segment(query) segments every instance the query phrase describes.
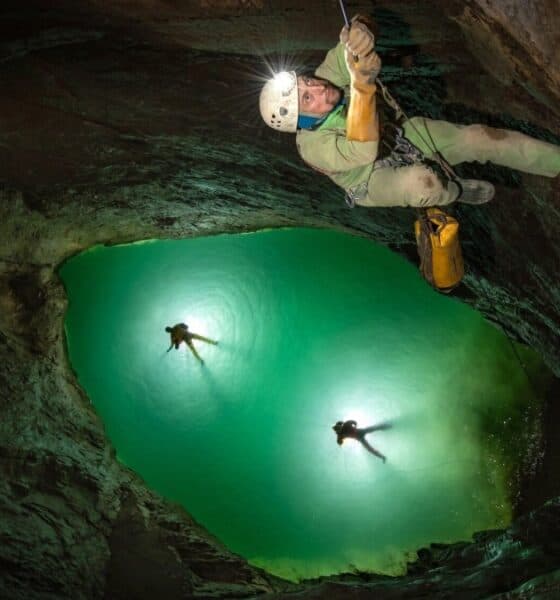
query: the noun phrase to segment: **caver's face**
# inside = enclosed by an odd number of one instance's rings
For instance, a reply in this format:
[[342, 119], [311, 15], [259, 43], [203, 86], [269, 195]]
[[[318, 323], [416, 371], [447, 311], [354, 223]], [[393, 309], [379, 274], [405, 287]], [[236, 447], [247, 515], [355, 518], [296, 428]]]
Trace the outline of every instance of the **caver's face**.
[[318, 78], [305, 76], [298, 76], [299, 113], [317, 117], [322, 117], [332, 110], [340, 101], [342, 93], [340, 89], [336, 87], [326, 80]]

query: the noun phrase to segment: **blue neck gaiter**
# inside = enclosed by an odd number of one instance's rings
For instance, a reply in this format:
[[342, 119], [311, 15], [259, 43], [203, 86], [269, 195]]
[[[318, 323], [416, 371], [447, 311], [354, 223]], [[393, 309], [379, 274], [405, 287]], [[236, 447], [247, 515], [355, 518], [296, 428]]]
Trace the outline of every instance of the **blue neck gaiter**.
[[315, 117], [304, 115], [299, 115], [298, 120], [297, 127], [300, 129], [313, 130], [320, 126], [328, 117], [331, 114], [341, 106], [346, 104], [346, 98], [343, 96], [336, 106], [328, 113], [322, 117]]

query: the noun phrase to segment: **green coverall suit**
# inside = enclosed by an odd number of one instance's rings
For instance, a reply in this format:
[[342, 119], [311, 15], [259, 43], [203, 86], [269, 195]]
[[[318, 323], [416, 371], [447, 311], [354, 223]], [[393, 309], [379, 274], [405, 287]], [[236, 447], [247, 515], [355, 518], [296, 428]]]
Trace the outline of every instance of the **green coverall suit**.
[[[421, 163], [396, 168], [386, 167], [376, 168], [375, 161], [378, 156], [379, 142], [347, 141], [346, 133], [345, 105], [340, 105], [333, 110], [316, 130], [299, 129], [296, 136], [298, 151], [305, 162], [315, 169], [327, 175], [338, 185], [351, 194], [357, 204], [364, 206], [443, 206], [456, 201], [460, 193], [458, 185], [453, 182], [442, 182], [429, 167]], [[479, 125], [456, 125], [448, 122], [420, 117], [413, 117], [401, 124], [406, 138], [429, 158], [434, 154], [429, 144], [432, 140], [443, 157], [452, 165], [467, 161], [490, 162], [529, 173], [551, 177], [560, 175], [560, 147], [530, 137], [521, 133]], [[343, 89], [350, 85], [350, 75], [346, 65], [344, 45], [340, 43], [329, 51], [324, 61], [314, 74]]]

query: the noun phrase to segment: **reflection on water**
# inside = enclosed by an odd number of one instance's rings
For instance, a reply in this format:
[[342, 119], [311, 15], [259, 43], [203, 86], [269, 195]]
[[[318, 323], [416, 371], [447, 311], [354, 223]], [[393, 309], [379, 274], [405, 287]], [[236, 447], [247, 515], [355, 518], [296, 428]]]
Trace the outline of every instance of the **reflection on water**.
[[[450, 542], [469, 538], [474, 531], [506, 525], [510, 517], [509, 489], [511, 468], [523, 452], [538, 407], [507, 339], [466, 306], [436, 294], [420, 278], [415, 267], [371, 242], [334, 232], [301, 229], [94, 249], [68, 262], [61, 271], [71, 301], [66, 323], [70, 357], [83, 385], [101, 415], [120, 459], [139, 472], [154, 489], [186, 506], [190, 513], [234, 550], [279, 575], [306, 578], [356, 567], [394, 573], [403, 567], [406, 554], [432, 541]], [[367, 434], [371, 445], [388, 457], [385, 465], [353, 439], [338, 447], [332, 425], [351, 418], [361, 427], [387, 421], [392, 427]], [[185, 321], [191, 330], [219, 341], [218, 347], [194, 341], [205, 363], [202, 367], [185, 347], [166, 353], [170, 341], [164, 326]], [[530, 365], [537, 360], [524, 349], [518, 349]]]

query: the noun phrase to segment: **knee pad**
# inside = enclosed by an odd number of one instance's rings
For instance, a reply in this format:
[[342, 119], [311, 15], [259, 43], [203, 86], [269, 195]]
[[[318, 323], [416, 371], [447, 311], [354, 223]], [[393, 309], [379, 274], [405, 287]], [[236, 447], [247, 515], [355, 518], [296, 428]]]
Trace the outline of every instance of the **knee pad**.
[[438, 175], [431, 169], [423, 165], [418, 165], [409, 172], [407, 179], [407, 185], [409, 186], [410, 200], [410, 205], [421, 207], [432, 206], [448, 202], [441, 202], [446, 191], [446, 187]]

